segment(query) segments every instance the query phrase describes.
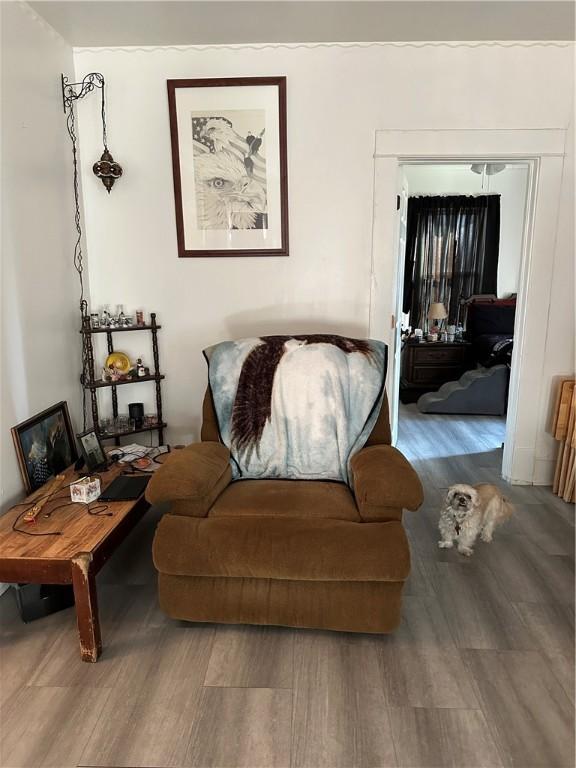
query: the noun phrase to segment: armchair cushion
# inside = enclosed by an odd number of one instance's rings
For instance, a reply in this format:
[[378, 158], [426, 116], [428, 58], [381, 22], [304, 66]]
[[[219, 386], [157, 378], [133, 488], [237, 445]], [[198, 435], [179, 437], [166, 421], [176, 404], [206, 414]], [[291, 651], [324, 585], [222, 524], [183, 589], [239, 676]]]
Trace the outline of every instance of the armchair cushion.
[[202, 519], [166, 514], [159, 523], [153, 546], [154, 565], [161, 573], [176, 576], [281, 579], [300, 581], [404, 581], [410, 569], [410, 556], [403, 525], [396, 521], [366, 524], [342, 520], [259, 517], [210, 517]]
[[388, 445], [379, 445], [365, 448], [358, 452], [351, 460], [351, 467], [355, 496], [360, 515], [363, 521], [399, 519], [403, 508], [416, 511], [423, 502], [423, 489], [418, 475], [400, 451]]
[[172, 501], [171, 513], [200, 517], [206, 516], [215, 500], [231, 481], [230, 456], [228, 449], [222, 444], [215, 442], [204, 442], [193, 444], [182, 450], [175, 451], [152, 477], [146, 489], [146, 499], [153, 504], [168, 501]]
[[271, 480], [245, 480], [231, 483], [217, 499], [209, 512], [210, 517], [227, 517], [242, 518], [258, 516], [262, 517], [346, 520], [357, 522], [361, 522], [354, 497], [348, 486], [342, 483], [309, 481]]

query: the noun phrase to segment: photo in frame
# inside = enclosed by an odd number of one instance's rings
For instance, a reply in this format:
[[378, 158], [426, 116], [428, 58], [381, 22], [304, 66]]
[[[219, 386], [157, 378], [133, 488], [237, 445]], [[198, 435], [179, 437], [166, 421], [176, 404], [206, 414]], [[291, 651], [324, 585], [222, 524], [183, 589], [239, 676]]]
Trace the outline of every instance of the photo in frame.
[[78, 441], [80, 448], [81, 454], [84, 460], [86, 467], [89, 472], [94, 472], [98, 470], [103, 470], [107, 467], [108, 461], [107, 457], [96, 431], [93, 428], [77, 435]]
[[288, 256], [287, 152], [286, 143], [286, 77], [255, 78], [183, 79], [167, 80], [172, 153], [178, 249], [179, 257], [254, 256]]
[[43, 485], [51, 478], [62, 472], [78, 458], [66, 401], [62, 401], [12, 428], [11, 431], [23, 481], [27, 494], [31, 493]]

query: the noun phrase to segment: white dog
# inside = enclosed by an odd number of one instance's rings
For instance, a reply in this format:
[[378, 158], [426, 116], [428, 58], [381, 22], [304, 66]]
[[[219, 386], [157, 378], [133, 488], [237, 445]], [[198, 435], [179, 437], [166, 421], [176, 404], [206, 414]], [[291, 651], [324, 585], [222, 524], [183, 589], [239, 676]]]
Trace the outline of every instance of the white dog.
[[442, 537], [438, 544], [439, 548], [452, 548], [455, 541], [457, 542], [458, 552], [469, 557], [473, 554], [473, 546], [479, 533], [483, 542], [491, 542], [495, 527], [514, 513], [514, 507], [501, 493], [497, 486], [489, 484], [479, 484], [474, 486], [459, 484], [449, 488], [439, 520], [439, 529]]

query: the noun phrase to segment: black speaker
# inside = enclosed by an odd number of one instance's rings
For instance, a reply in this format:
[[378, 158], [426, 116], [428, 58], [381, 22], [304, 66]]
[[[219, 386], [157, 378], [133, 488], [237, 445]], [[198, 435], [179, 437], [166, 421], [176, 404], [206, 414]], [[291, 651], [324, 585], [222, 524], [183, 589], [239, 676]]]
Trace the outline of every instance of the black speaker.
[[143, 403], [131, 403], [128, 405], [129, 415], [130, 419], [134, 419], [135, 428], [137, 429], [142, 428], [144, 420], [144, 407]]

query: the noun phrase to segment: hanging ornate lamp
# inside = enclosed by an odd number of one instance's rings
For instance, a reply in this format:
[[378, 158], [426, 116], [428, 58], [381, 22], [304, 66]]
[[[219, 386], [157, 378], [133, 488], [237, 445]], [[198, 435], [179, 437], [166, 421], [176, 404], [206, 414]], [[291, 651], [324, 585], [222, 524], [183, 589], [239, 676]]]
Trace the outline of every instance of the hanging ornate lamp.
[[[73, 186], [75, 209], [74, 217], [77, 236], [74, 248], [73, 259], [74, 267], [78, 273], [80, 292], [79, 305], [82, 327], [89, 321], [88, 306], [84, 294], [82, 236], [82, 229], [79, 188], [78, 147], [76, 128], [75, 103], [97, 88], [101, 89], [101, 103], [102, 133], [104, 149], [102, 156], [93, 166], [93, 173], [101, 180], [109, 194], [114, 183], [122, 174], [122, 167], [115, 162], [107, 146], [105, 103], [105, 78], [99, 73], [90, 73], [79, 83], [69, 83], [67, 77], [61, 75], [63, 106], [66, 117], [67, 130], [72, 144], [73, 174]], [[82, 384], [89, 379], [89, 357], [90, 353], [86, 340], [86, 334], [82, 334]], [[82, 386], [83, 406], [83, 423], [85, 431], [87, 422], [86, 403], [86, 389]]]
[[108, 148], [107, 141], [105, 102], [105, 83], [103, 75], [99, 73], [91, 73], [84, 77], [81, 83], [69, 83], [67, 78], [62, 74], [62, 90], [64, 110], [69, 118], [69, 133], [70, 131], [70, 115], [74, 122], [73, 110], [75, 101], [81, 99], [96, 88], [101, 89], [101, 105], [103, 152], [100, 159], [93, 164], [93, 172], [102, 182], [109, 194], [115, 182], [123, 174], [123, 169], [114, 159]]
[[107, 148], [105, 148], [100, 160], [93, 164], [93, 172], [97, 177], [101, 179], [108, 193], [110, 193], [112, 187], [115, 182], [122, 174], [123, 170], [121, 166], [115, 162], [111, 154]]

